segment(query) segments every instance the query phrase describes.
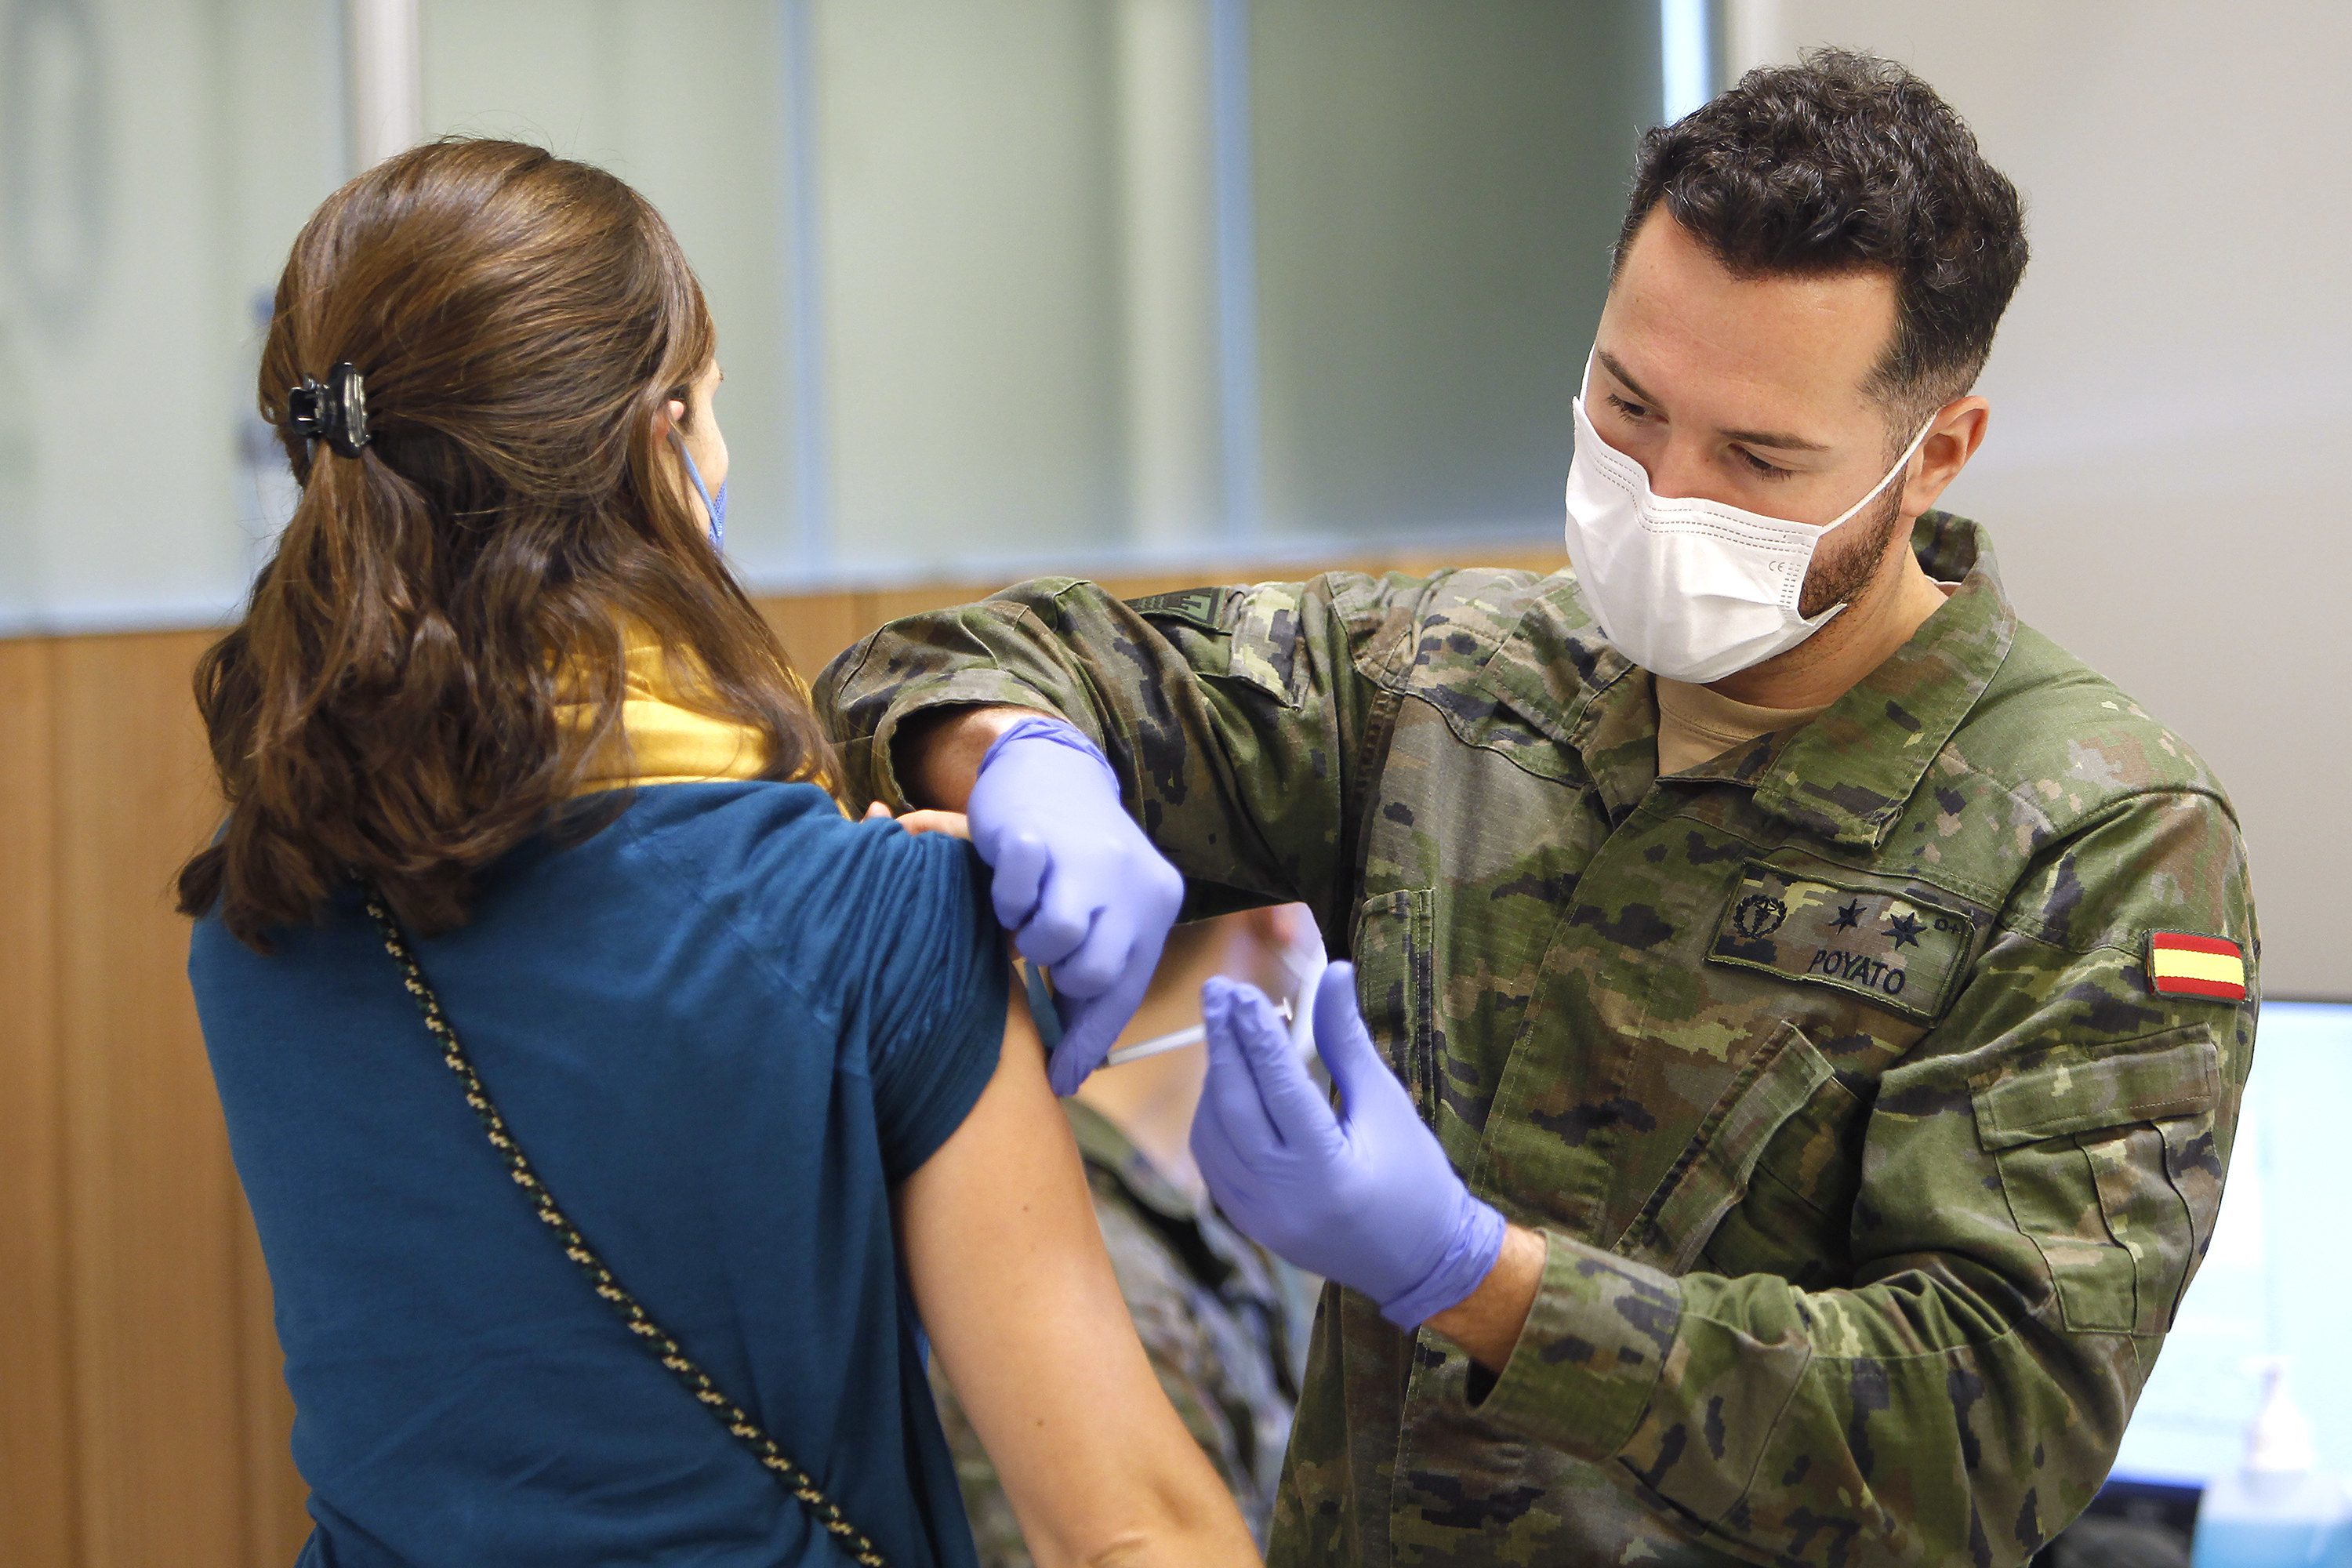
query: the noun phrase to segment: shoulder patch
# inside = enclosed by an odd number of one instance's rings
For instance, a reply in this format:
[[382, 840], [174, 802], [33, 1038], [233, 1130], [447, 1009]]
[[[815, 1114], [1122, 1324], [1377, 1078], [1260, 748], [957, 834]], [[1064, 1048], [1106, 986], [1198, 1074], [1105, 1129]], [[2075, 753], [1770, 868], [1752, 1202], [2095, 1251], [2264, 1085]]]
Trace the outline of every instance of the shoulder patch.
[[1206, 586], [1150, 595], [1127, 602], [1129, 607], [1145, 618], [1180, 621], [1213, 634], [1225, 631], [1219, 619], [1227, 590]]
[[1763, 862], [1751, 862], [1727, 903], [1706, 956], [1708, 961], [1771, 973], [1788, 980], [1847, 991], [1899, 1015], [1931, 1024], [1940, 1015], [1964, 969], [1975, 928], [1969, 915], [1879, 888], [1841, 885], [1798, 876]]
[[2147, 941], [2146, 971], [2148, 986], [2155, 994], [2194, 996], [2231, 1002], [2246, 1001], [2249, 992], [2242, 950], [2230, 940], [2184, 932], [2149, 931]]

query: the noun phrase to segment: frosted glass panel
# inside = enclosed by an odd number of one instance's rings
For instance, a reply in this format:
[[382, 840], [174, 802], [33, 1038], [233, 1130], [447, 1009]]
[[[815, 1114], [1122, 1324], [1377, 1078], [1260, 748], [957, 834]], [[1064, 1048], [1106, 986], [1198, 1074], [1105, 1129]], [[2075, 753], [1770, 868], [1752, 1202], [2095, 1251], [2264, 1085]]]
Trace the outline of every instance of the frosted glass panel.
[[822, 96], [820, 184], [835, 560], [853, 568], [1033, 552], [1098, 553], [1125, 542], [1111, 6], [1087, 0], [971, 5], [971, 0], [847, 0], [824, 7], [816, 42]]
[[0, 0], [0, 629], [214, 622], [237, 604], [283, 485], [250, 467], [257, 292], [269, 287], [296, 226], [343, 174], [339, 38], [332, 9], [282, 0]]
[[[731, 452], [730, 554], [756, 588], [1260, 557], [1297, 561], [1409, 534], [1549, 532], [1568, 455], [1568, 401], [1598, 305], [1632, 138], [1658, 100], [1656, 9], [1573, 0], [859, 0], [580, 1], [417, 0], [423, 132], [517, 136], [614, 170], [662, 208], [703, 278], [719, 321]], [[232, 614], [292, 494], [278, 449], [253, 414], [251, 377], [268, 293], [299, 223], [351, 169], [342, 0], [0, 0], [0, 626], [12, 629], [215, 623]]]
[[563, 6], [559, 26], [544, 0], [422, 0], [419, 22], [425, 132], [515, 137], [609, 169], [646, 194], [673, 227], [702, 281], [718, 325], [726, 382], [718, 408], [730, 447], [728, 546], [740, 569], [759, 576], [782, 573], [797, 555], [789, 280], [783, 260], [790, 246], [784, 10], [775, 0], [684, 0], [655, 6], [614, 0]]
[[[835, 0], [587, 9], [552, 36], [531, 0], [425, 0], [426, 127], [525, 135], [623, 173], [668, 214], [711, 289], [730, 376], [724, 411], [738, 464], [729, 540], [740, 570], [760, 584], [1079, 567], [1458, 531], [1491, 535], [1549, 530], [1569, 453], [1568, 402], [1599, 305], [1631, 142], [1659, 100], [1656, 13], [1612, 4], [1503, 0], [1436, 12], [1409, 0]], [[1217, 279], [1218, 246], [1243, 239], [1238, 280]], [[1217, 168], [1218, 136], [1240, 136], [1240, 160]], [[811, 339], [793, 341], [796, 303]]]
[[1557, 529], [1572, 441], [1570, 405], [1607, 284], [1607, 250], [1620, 222], [1635, 134], [1658, 114], [1656, 9], [1594, 0], [1491, 0], [1474, 6], [1430, 5], [1423, 0], [1288, 0], [1256, 7], [1253, 59], [1265, 511], [1269, 532], [1346, 537]]

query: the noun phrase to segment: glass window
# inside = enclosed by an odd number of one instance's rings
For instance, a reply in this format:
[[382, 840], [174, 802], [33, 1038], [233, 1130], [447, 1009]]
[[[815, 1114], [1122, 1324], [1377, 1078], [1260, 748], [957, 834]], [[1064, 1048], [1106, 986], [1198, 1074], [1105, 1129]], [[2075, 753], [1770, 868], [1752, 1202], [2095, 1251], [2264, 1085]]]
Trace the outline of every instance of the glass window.
[[[269, 497], [254, 487], [256, 294], [270, 285], [298, 226], [347, 172], [337, 10], [300, 0], [230, 0], [163, 5], [123, 0], [0, 0], [0, 630], [209, 623], [237, 601], [268, 527]], [[271, 453], [268, 485], [282, 486], [283, 459]]]
[[[729, 549], [761, 588], [1335, 555], [1360, 543], [1549, 536], [1570, 451], [1569, 404], [1601, 299], [1633, 140], [1661, 102], [1661, 11], [1586, 0], [1499, 0], [1436, 8], [1418, 0], [723, 0], [568, 8], [558, 26], [541, 0], [415, 0], [422, 131], [519, 136], [614, 169], [660, 205], [700, 271], [719, 319], [733, 471]], [[291, 489], [252, 404], [252, 366], [269, 288], [300, 220], [351, 167], [345, 6], [310, 0], [0, 0], [0, 618], [17, 626], [200, 623], [230, 615]]]
[[2113, 1470], [2117, 1479], [2200, 1486], [2238, 1468], [2246, 1428], [2260, 1406], [2262, 1365], [2284, 1355], [2294, 1400], [2311, 1421], [2321, 1468], [2352, 1477], [2352, 1352], [2344, 1336], [2344, 1303], [2352, 1298], [2352, 1260], [2336, 1243], [2347, 1168], [2337, 1110], [2352, 1095], [2352, 1005], [2268, 1001], [2262, 1008], [2258, 1050], [2243, 1097], [2223, 1200], [2206, 1254], [2139, 1399]]

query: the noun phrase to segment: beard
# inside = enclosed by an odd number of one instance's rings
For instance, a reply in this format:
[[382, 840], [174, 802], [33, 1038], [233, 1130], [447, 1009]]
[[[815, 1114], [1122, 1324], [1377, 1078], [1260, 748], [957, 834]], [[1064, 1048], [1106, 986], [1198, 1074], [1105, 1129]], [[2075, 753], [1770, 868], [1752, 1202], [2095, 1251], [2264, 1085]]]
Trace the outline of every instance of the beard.
[[[1872, 513], [1854, 519], [1825, 537], [1808, 571], [1798, 612], [1809, 620], [1839, 604], [1856, 605], [1875, 580], [1899, 526], [1904, 486], [1891, 483]], [[1852, 541], [1831, 543], [1840, 534], [1853, 534]]]

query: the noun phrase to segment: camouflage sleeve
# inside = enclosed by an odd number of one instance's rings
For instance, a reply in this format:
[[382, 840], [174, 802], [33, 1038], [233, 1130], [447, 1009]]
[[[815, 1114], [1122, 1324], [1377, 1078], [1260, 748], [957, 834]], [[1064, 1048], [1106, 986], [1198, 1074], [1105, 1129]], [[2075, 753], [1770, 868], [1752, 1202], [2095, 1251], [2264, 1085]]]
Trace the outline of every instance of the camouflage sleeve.
[[1034, 1561], [994, 1465], [946, 1376], [936, 1355], [929, 1360], [929, 1383], [953, 1461], [959, 1488], [973, 1535], [979, 1568], [1033, 1568]]
[[1272, 1505], [1272, 1468], [1262, 1461], [1278, 1458], [1290, 1411], [1265, 1378], [1250, 1375], [1269, 1363], [1268, 1346], [1245, 1336], [1235, 1313], [1188, 1271], [1180, 1258], [1145, 1225], [1129, 1202], [1097, 1177], [1097, 1212], [1120, 1289], [1155, 1374], [1172, 1408], [1209, 1460], [1261, 1544]]
[[[1160, 1388], [1228, 1489], [1254, 1534], [1263, 1543], [1292, 1408], [1275, 1363], [1281, 1342], [1275, 1326], [1227, 1301], [1194, 1274], [1111, 1173], [1090, 1163], [1087, 1172], [1097, 1219], [1126, 1305]], [[980, 1568], [1030, 1568], [1033, 1561], [997, 1470], [935, 1356], [929, 1365], [931, 1386], [978, 1550]]]
[[[2180, 791], [2129, 796], [2037, 855], [1990, 933], [1951, 1013], [1882, 1079], [1867, 1118], [1851, 1230], [1853, 1288], [1809, 1292], [1776, 1277], [1666, 1273], [1556, 1234], [1527, 1329], [1483, 1401], [1484, 1414], [1591, 1460], [1613, 1462], [1643, 1494], [1727, 1550], [1759, 1562], [2021, 1563], [2084, 1507], [2105, 1479], [2139, 1390], [2210, 1234], [2253, 1040], [2255, 934], [2242, 842], [2225, 805], [2211, 795]], [[2238, 943], [2249, 959], [2248, 1001], [2155, 994], [2145, 958], [2151, 931], [2215, 935]], [[1767, 1147], [1765, 1160], [1819, 1164], [1829, 1151]]]
[[1307, 583], [1198, 589], [1126, 604], [1091, 583], [1047, 578], [1016, 585], [974, 605], [895, 621], [835, 658], [814, 689], [852, 795], [905, 805], [890, 749], [900, 723], [921, 710], [956, 704], [1005, 704], [1053, 710], [1089, 734], [1113, 762], [1130, 811], [1191, 883], [1184, 920], [1274, 901], [1307, 901], [1327, 931], [1345, 929], [1341, 868], [1353, 866], [1350, 802], [1368, 766], [1377, 767], [1376, 688], [1357, 670], [1423, 592], [1419, 579], [1331, 574]]

